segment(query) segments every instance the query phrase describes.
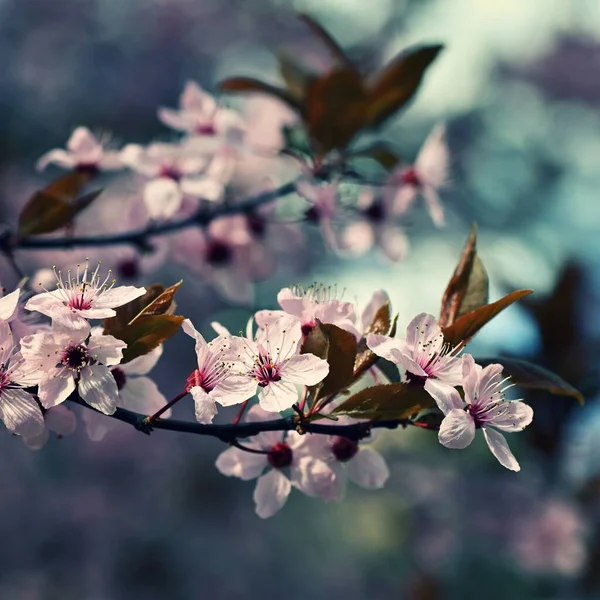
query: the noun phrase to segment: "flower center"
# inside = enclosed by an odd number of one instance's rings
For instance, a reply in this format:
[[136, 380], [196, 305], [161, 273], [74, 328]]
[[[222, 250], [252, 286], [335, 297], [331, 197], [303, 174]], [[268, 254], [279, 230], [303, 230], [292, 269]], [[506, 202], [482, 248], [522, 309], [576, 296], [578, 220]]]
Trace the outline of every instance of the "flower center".
[[257, 381], [260, 387], [266, 387], [269, 383], [281, 381], [279, 365], [273, 362], [270, 356], [261, 352], [255, 362], [254, 369], [254, 377]]
[[364, 212], [364, 214], [370, 221], [375, 222], [379, 222], [384, 221], [386, 217], [385, 210], [383, 204], [379, 199], [370, 205]]
[[359, 446], [357, 442], [344, 437], [336, 437], [333, 442], [332, 447], [332, 452], [337, 460], [341, 462], [346, 462], [352, 459], [359, 451]]
[[214, 377], [212, 378], [205, 373], [200, 371], [201, 370], [195, 369], [189, 376], [186, 381], [186, 386], [185, 388], [188, 393], [193, 387], [199, 387], [203, 389], [207, 394], [212, 391], [218, 382], [218, 378]]
[[69, 369], [78, 371], [90, 364], [90, 355], [86, 346], [82, 344], [75, 345], [71, 345], [64, 349], [61, 358], [61, 364], [65, 367]]
[[160, 177], [163, 177], [171, 179], [177, 182], [181, 179], [182, 174], [175, 166], [171, 165], [163, 165], [160, 170]]
[[305, 217], [307, 221], [314, 224], [319, 222], [321, 217], [321, 215], [319, 209], [315, 206], [311, 207], [305, 211]]
[[217, 133], [216, 129], [213, 124], [214, 123], [208, 122], [210, 123], [200, 123], [195, 129], [196, 134], [201, 135], [213, 136]]
[[130, 280], [136, 279], [139, 275], [140, 271], [139, 262], [136, 258], [133, 258], [120, 261], [117, 266], [117, 269], [120, 276], [125, 279]]
[[116, 367], [110, 370], [115, 380], [118, 390], [121, 390], [125, 386], [127, 379], [126, 373], [120, 367]]
[[86, 298], [86, 294], [84, 286], [82, 286], [81, 290], [72, 295], [69, 301], [68, 306], [73, 309], [78, 310], [87, 310], [92, 307], [92, 303], [90, 299]]
[[0, 391], [5, 388], [9, 385], [10, 381], [9, 377], [5, 370], [6, 366], [2, 363], [0, 366]]
[[251, 232], [255, 237], [260, 238], [264, 237], [266, 229], [266, 224], [264, 220], [260, 216], [253, 213], [249, 213], [246, 218], [248, 227]]
[[76, 165], [76, 171], [88, 174], [92, 176], [99, 174], [99, 169], [96, 163], [87, 163], [83, 162], [85, 163], [80, 163]]
[[277, 469], [288, 467], [292, 464], [293, 458], [293, 453], [290, 447], [284, 442], [279, 442], [270, 448], [267, 455], [268, 462], [273, 467]]
[[310, 322], [302, 324], [301, 329], [302, 335], [305, 337], [309, 335], [311, 331], [315, 328], [316, 324], [316, 322], [314, 321], [310, 321]]
[[408, 168], [402, 175], [402, 183], [409, 185], [417, 186], [417, 187], [421, 185], [421, 181], [418, 174], [414, 168]]
[[212, 240], [209, 244], [206, 251], [206, 259], [208, 263], [217, 266], [222, 266], [228, 264], [232, 259], [232, 255], [233, 255], [231, 247], [226, 243], [219, 240]]

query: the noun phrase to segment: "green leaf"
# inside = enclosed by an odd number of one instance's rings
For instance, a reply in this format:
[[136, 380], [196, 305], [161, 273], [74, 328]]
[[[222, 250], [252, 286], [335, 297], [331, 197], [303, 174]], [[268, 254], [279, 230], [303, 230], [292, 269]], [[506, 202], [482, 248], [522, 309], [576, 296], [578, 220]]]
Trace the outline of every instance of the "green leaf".
[[353, 70], [348, 68], [334, 70], [315, 80], [309, 87], [307, 96], [305, 120], [310, 138], [314, 141], [321, 152], [325, 153], [334, 149], [344, 149], [354, 137], [365, 125], [367, 96], [361, 77]]
[[441, 327], [449, 326], [459, 317], [488, 303], [489, 295], [489, 280], [485, 269], [476, 252], [476, 226], [473, 225], [468, 239], [452, 277], [449, 282], [443, 296], [439, 322]]
[[493, 303], [485, 305], [466, 314], [459, 318], [451, 325], [442, 329], [446, 343], [455, 346], [468, 342], [482, 327], [503, 310], [518, 300], [532, 293], [532, 290], [519, 290], [513, 292]]
[[123, 331], [120, 338], [128, 344], [127, 348], [123, 352], [123, 358], [122, 363], [126, 363], [153, 350], [166, 340], [173, 336], [179, 329], [185, 317], [178, 315], [173, 315], [161, 314], [159, 315], [150, 315], [139, 317]]
[[354, 336], [348, 332], [332, 324], [317, 323], [307, 337], [302, 347], [302, 354], [310, 353], [326, 360], [330, 366], [330, 371], [326, 378], [316, 386], [313, 395], [313, 400], [326, 397], [345, 389], [352, 381], [357, 344]]
[[343, 402], [332, 411], [332, 415], [347, 415], [353, 418], [375, 420], [385, 420], [404, 419], [434, 405], [432, 397], [425, 391], [423, 387], [407, 383], [391, 383], [393, 384], [378, 385], [361, 390]]
[[444, 47], [437, 44], [406, 50], [397, 56], [385, 66], [376, 75], [369, 85], [368, 122], [371, 127], [377, 127], [404, 106], [415, 94], [427, 69]]
[[584, 404], [584, 398], [582, 393], [558, 375], [538, 365], [520, 359], [500, 357], [501, 358], [478, 358], [476, 362], [484, 367], [490, 364], [498, 363], [502, 365], [506, 374], [511, 376], [511, 382], [519, 386], [531, 389], [542, 390], [547, 391], [555, 395], [569, 396], [575, 398], [580, 404]]

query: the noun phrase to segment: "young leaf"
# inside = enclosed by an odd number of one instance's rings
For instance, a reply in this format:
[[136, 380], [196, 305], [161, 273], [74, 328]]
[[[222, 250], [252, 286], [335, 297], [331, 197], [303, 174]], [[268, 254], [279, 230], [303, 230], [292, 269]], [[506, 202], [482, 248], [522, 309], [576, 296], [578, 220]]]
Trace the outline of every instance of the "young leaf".
[[468, 342], [485, 324], [506, 308], [518, 300], [532, 293], [532, 290], [518, 290], [507, 295], [494, 303], [488, 304], [472, 311], [464, 315], [458, 319], [450, 326], [443, 328], [445, 342], [453, 346]]
[[427, 69], [440, 52], [444, 46], [438, 44], [411, 49], [403, 52], [390, 61], [375, 77], [369, 86], [368, 120], [370, 127], [377, 127], [406, 104], [416, 92]]
[[142, 316], [146, 316], [166, 314], [172, 313], [174, 308], [174, 296], [184, 281], [180, 280], [179, 282], [165, 289], [136, 315], [129, 323], [132, 323]]
[[184, 317], [179, 315], [173, 315], [162, 314], [158, 315], [147, 315], [138, 318], [125, 329], [119, 339], [121, 339], [128, 344], [127, 348], [123, 351], [123, 358], [122, 363], [128, 362], [153, 350], [176, 333], [182, 324]]
[[441, 327], [449, 326], [459, 317], [488, 303], [489, 280], [485, 269], [476, 252], [476, 227], [474, 224], [457, 266], [444, 293], [440, 314], [439, 323]]
[[544, 390], [556, 395], [569, 396], [575, 398], [580, 404], [584, 404], [584, 398], [581, 392], [580, 392], [558, 375], [540, 366], [523, 360], [512, 358], [501, 357], [499, 358], [489, 358], [477, 359], [477, 363], [485, 367], [490, 364], [497, 363], [503, 365], [505, 374], [511, 376], [511, 382], [519, 386], [531, 389]]
[[314, 35], [320, 39], [327, 48], [334, 59], [342, 65], [353, 68], [352, 63], [351, 62], [337, 42], [324, 28], [311, 17], [309, 15], [300, 13], [298, 16], [309, 28]]
[[36, 235], [52, 232], [68, 224], [71, 220], [71, 208], [69, 204], [62, 200], [50, 196], [46, 196], [42, 193], [38, 192], [29, 200], [19, 215], [18, 232], [20, 236]]
[[313, 399], [325, 397], [336, 393], [343, 389], [351, 383], [353, 376], [353, 370], [357, 344], [354, 336], [346, 331], [334, 325], [318, 323], [309, 334], [302, 347], [302, 353], [310, 353], [326, 360], [330, 366], [329, 374], [316, 388]]
[[[354, 371], [353, 378], [356, 379], [375, 364], [378, 359], [377, 355], [370, 350], [366, 345], [366, 341], [363, 337], [358, 344], [356, 357], [354, 365]], [[381, 306], [374, 316], [373, 320], [365, 330], [365, 335], [372, 333], [384, 335], [389, 331], [391, 315], [389, 302]]]
[[384, 420], [404, 419], [434, 405], [433, 398], [425, 391], [423, 387], [406, 383], [391, 383], [393, 384], [378, 385], [364, 389], [344, 401], [332, 411], [331, 415], [347, 415], [357, 419]]
[[91, 179], [91, 173], [88, 171], [78, 171], [72, 171], [61, 176], [45, 187], [41, 192], [46, 195], [63, 201], [69, 203], [76, 199], [86, 183]]
[[305, 120], [310, 137], [316, 144], [321, 152], [327, 152], [334, 149], [344, 149], [352, 139], [365, 125], [367, 96], [360, 75], [350, 68], [333, 70], [314, 81], [309, 87], [307, 96]]
[[285, 82], [288, 93], [299, 102], [302, 103], [306, 95], [307, 90], [310, 84], [317, 78], [316, 74], [297, 61], [290, 54], [283, 52], [279, 52], [277, 56], [279, 68], [279, 70]]
[[273, 96], [279, 99], [297, 111], [302, 113], [302, 107], [296, 98], [287, 91], [274, 85], [249, 77], [233, 77], [221, 81], [218, 86], [222, 92], [239, 93], [261, 93]]

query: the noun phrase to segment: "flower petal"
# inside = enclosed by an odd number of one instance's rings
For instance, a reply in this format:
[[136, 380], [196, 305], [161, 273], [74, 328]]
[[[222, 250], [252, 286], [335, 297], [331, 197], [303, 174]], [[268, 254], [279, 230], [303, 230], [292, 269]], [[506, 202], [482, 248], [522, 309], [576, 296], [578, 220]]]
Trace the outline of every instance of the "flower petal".
[[18, 303], [20, 293], [20, 289], [18, 288], [12, 292], [0, 298], [0, 319], [9, 320], [13, 315]]
[[63, 369], [51, 369], [43, 378], [40, 382], [38, 390], [38, 397], [41, 403], [44, 408], [51, 408], [65, 401], [75, 389], [75, 382], [71, 373]]
[[406, 341], [377, 334], [369, 334], [366, 339], [367, 341], [367, 345], [374, 353], [383, 358], [396, 364], [402, 364], [402, 355], [408, 353]]
[[268, 464], [266, 455], [246, 452], [234, 447], [232, 447], [220, 453], [215, 464], [217, 468], [223, 475], [237, 477], [243, 480], [250, 480], [259, 477]]
[[260, 477], [257, 482], [254, 492], [253, 497], [256, 507], [256, 512], [258, 516], [264, 519], [272, 516], [278, 512], [284, 505], [291, 490], [291, 483], [289, 479], [278, 470], [273, 469], [268, 473]]
[[482, 429], [487, 443], [490, 450], [503, 467], [516, 472], [520, 471], [520, 466], [509, 448], [504, 436], [500, 433], [490, 428], [484, 426]]
[[230, 375], [220, 382], [211, 392], [211, 397], [223, 406], [230, 406], [238, 404], [247, 400], [255, 395], [257, 388], [257, 382], [252, 378], [241, 375]]
[[327, 361], [312, 354], [303, 354], [301, 355], [294, 355], [281, 366], [281, 374], [287, 380], [293, 383], [310, 386], [315, 385], [323, 380], [329, 372], [329, 365]]
[[175, 181], [169, 178], [161, 177], [148, 182], [145, 187], [143, 197], [150, 219], [167, 219], [175, 215], [181, 206], [182, 196], [179, 186]]
[[443, 414], [446, 415], [451, 411], [455, 409], [463, 409], [465, 405], [457, 390], [453, 387], [443, 383], [435, 379], [428, 378], [425, 383], [424, 387], [427, 392], [433, 397]]
[[211, 423], [218, 412], [215, 400], [200, 387], [199, 386], [195, 386], [190, 389], [190, 392], [194, 399], [195, 405], [195, 414], [197, 422], [206, 424]]
[[117, 364], [121, 361], [123, 354], [123, 349], [127, 347], [127, 344], [111, 335], [92, 335], [87, 345], [90, 355], [101, 364], [108, 366], [112, 366]]
[[115, 379], [109, 369], [103, 365], [96, 365], [83, 368], [80, 373], [80, 378], [78, 386], [78, 391], [82, 399], [89, 405], [101, 412], [107, 415], [113, 414], [116, 409], [118, 397], [118, 391]]
[[343, 497], [345, 486], [346, 474], [342, 465], [334, 462], [328, 462], [313, 456], [302, 456], [297, 460], [295, 465], [292, 469], [292, 484], [299, 490], [311, 497], [319, 497], [326, 501], [339, 500]]
[[514, 432], [522, 430], [532, 422], [533, 416], [533, 409], [528, 405], [520, 401], [508, 401], [503, 403], [499, 406], [500, 416], [491, 418], [489, 424], [494, 427], [507, 432]]
[[438, 438], [441, 444], [452, 449], [462, 449], [470, 445], [474, 438], [475, 434], [475, 424], [473, 418], [463, 410], [455, 409], [450, 411], [442, 421], [438, 434]]
[[81, 417], [85, 425], [86, 432], [90, 440], [94, 442], [98, 442], [103, 440], [108, 432], [119, 422], [101, 413], [90, 410], [85, 410], [81, 413]]
[[290, 408], [298, 399], [298, 391], [293, 383], [282, 380], [278, 382], [271, 382], [260, 391], [259, 396], [259, 404], [265, 411], [280, 412]]
[[13, 389], [9, 388], [2, 390], [0, 397], [0, 415], [6, 427], [14, 433], [28, 437], [40, 435], [45, 427], [44, 419], [40, 407], [30, 394], [20, 389]]
[[384, 486], [390, 475], [389, 469], [385, 460], [379, 453], [372, 448], [361, 446], [357, 454], [348, 463], [347, 467], [348, 471], [348, 475], [353, 482], [366, 489], [379, 489]]
[[152, 370], [160, 358], [163, 352], [163, 346], [161, 345], [146, 354], [138, 357], [126, 363], [119, 366], [120, 369], [128, 375], [146, 375]]
[[[48, 429], [59, 435], [68, 435], [74, 432], [76, 427], [76, 420], [74, 412], [64, 405], [60, 405], [46, 411], [44, 415], [45, 422]], [[94, 411], [85, 411], [89, 413]]]
[[146, 293], [146, 289], [143, 287], [127, 286], [118, 286], [101, 293], [94, 302], [94, 308], [114, 308], [122, 306], [142, 296]]
[[[155, 382], [147, 377], [137, 377], [127, 378], [125, 385], [119, 391], [117, 406], [131, 410], [142, 414], [151, 415], [167, 404], [166, 398], [159, 390]], [[171, 416], [171, 408], [161, 414], [161, 418], [167, 418]]]

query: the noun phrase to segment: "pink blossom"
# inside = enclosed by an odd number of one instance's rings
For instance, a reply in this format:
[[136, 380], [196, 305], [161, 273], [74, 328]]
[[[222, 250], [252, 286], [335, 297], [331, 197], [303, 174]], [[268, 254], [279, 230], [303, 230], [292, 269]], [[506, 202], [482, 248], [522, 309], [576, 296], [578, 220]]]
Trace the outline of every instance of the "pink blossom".
[[306, 336], [317, 325], [317, 320], [323, 323], [335, 325], [359, 337], [360, 335], [356, 327], [356, 317], [353, 304], [349, 302], [344, 302], [336, 298], [336, 292], [334, 288], [321, 285], [314, 285], [304, 289], [299, 286], [282, 289], [278, 294], [277, 298], [282, 310], [262, 310], [257, 312], [255, 316], [257, 324], [261, 327], [272, 323], [287, 314], [296, 318], [301, 326], [302, 335]]
[[339, 245], [342, 250], [358, 256], [370, 251], [373, 247], [378, 246], [386, 257], [393, 261], [397, 261], [405, 257], [409, 247], [408, 240], [402, 229], [395, 222], [395, 217], [387, 200], [374, 194], [372, 190], [364, 189], [359, 196], [356, 208], [360, 220], [354, 222], [345, 227], [341, 235]]
[[55, 271], [55, 276], [57, 283], [57, 289], [40, 293], [29, 299], [25, 306], [27, 310], [39, 312], [56, 320], [62, 321], [65, 325], [75, 327], [79, 326], [87, 319], [102, 319], [111, 317], [116, 315], [115, 309], [141, 296], [146, 292], [145, 288], [130, 286], [121, 286], [115, 287], [115, 280], [110, 281], [111, 271], [109, 270], [105, 280], [99, 275], [100, 263], [91, 274], [87, 261], [83, 269], [78, 264], [75, 276], [73, 278], [71, 270], [67, 270], [67, 278], [63, 279], [61, 271]]
[[533, 414], [531, 407], [520, 401], [505, 401], [504, 392], [509, 386], [502, 387], [506, 380], [502, 378], [502, 365], [493, 364], [483, 368], [475, 363], [472, 356], [466, 354], [463, 358], [463, 375], [462, 386], [464, 390], [464, 401], [456, 389], [450, 388], [434, 388], [430, 392], [445, 416], [439, 431], [439, 442], [445, 446], [454, 449], [463, 449], [473, 441], [476, 429], [481, 428], [489, 448], [492, 453], [505, 468], [518, 472], [521, 468], [509, 448], [503, 435], [497, 431], [512, 432], [520, 431], [532, 422]]
[[17, 307], [19, 299], [20, 293], [20, 288], [17, 289], [2, 297], [0, 297], [0, 321], [6, 321], [10, 320], [13, 316]]
[[6, 321], [0, 320], [0, 418], [8, 429], [12, 432], [26, 437], [39, 434], [44, 428], [44, 421], [40, 407], [32, 396], [23, 389], [36, 385], [39, 381], [39, 377], [28, 369], [14, 345], [10, 326]]
[[322, 184], [310, 179], [303, 179], [296, 184], [297, 193], [313, 205], [304, 213], [307, 221], [316, 224], [320, 227], [324, 240], [328, 247], [334, 250], [338, 248], [338, 243], [337, 236], [333, 227], [333, 223], [341, 214], [341, 207], [339, 203], [338, 192], [338, 183], [336, 182]]
[[119, 363], [126, 343], [109, 335], [90, 335], [90, 325], [84, 321], [78, 329], [68, 329], [54, 322], [52, 331], [33, 334], [25, 337], [21, 341], [21, 351], [29, 368], [39, 379], [38, 396], [43, 408], [50, 408], [64, 402], [75, 389], [86, 403], [105, 414], [115, 413], [118, 397], [118, 391], [115, 379], [108, 367]]
[[289, 408], [299, 399], [296, 384], [310, 386], [321, 382], [329, 372], [329, 365], [326, 361], [311, 354], [299, 354], [299, 343], [302, 338], [300, 322], [295, 318], [287, 315], [257, 331], [255, 340], [238, 337], [231, 337], [230, 357], [233, 363], [233, 369], [252, 382], [253, 391], [260, 387], [259, 399], [260, 405], [264, 410], [280, 412]]
[[388, 179], [385, 191], [386, 198], [390, 200], [397, 214], [405, 214], [410, 208], [418, 195], [422, 195], [430, 215], [434, 223], [438, 226], [444, 225], [444, 212], [439, 198], [438, 191], [448, 180], [448, 171], [449, 155], [445, 140], [445, 129], [444, 125], [438, 125], [431, 132], [424, 143], [413, 165], [409, 166], [402, 165], [392, 172]]
[[160, 108], [158, 112], [159, 119], [166, 125], [172, 128], [192, 135], [204, 137], [226, 137], [236, 141], [244, 135], [245, 125], [243, 119], [237, 112], [219, 106], [214, 97], [207, 93], [195, 81], [187, 81], [179, 100], [179, 111], [167, 108]]
[[[155, 366], [162, 354], [163, 348], [160, 346], [155, 349], [126, 363], [114, 366], [110, 370], [115, 381], [118, 392], [117, 407], [126, 409], [146, 415], [152, 415], [167, 404], [167, 401], [152, 379], [146, 376]], [[99, 441], [103, 439], [107, 432], [117, 427], [119, 422], [94, 411], [84, 409], [82, 416], [89, 438], [94, 441]], [[171, 416], [171, 408], [162, 414], [160, 418], [167, 418]]]
[[44, 411], [43, 415], [44, 423], [44, 427], [41, 432], [34, 435], [23, 435], [23, 441], [30, 449], [35, 450], [41, 449], [46, 443], [50, 437], [50, 433], [54, 433], [58, 438], [62, 438], [63, 436], [72, 434], [75, 430], [76, 426], [76, 421], [75, 414], [66, 406], [63, 404]]
[[[261, 453], [247, 452], [235, 447], [229, 448], [220, 454], [216, 462], [216, 467], [223, 475], [237, 477], [244, 480], [258, 479], [253, 496], [257, 514], [262, 518], [268, 518], [274, 515], [284, 506], [293, 486], [311, 496], [318, 495], [318, 491], [330, 486], [335, 476], [329, 465], [322, 460], [297, 453], [296, 450], [302, 442], [302, 436], [293, 431], [286, 435], [282, 432], [263, 432], [244, 442], [244, 446]], [[267, 412], [258, 406], [253, 406], [248, 412], [248, 421], [260, 421], [278, 418], [279, 414]]]
[[106, 144], [96, 138], [86, 127], [77, 127], [71, 135], [67, 143], [67, 149], [54, 149], [43, 155], [38, 161], [36, 166], [38, 170], [43, 170], [50, 164], [55, 164], [60, 167], [66, 169], [99, 170], [105, 171], [122, 169], [123, 165], [119, 152], [106, 150]]
[[371, 333], [367, 337], [367, 346], [379, 356], [405, 368], [412, 378], [419, 380], [424, 380], [424, 387], [432, 396], [436, 390], [445, 390], [462, 383], [462, 362], [444, 342], [442, 331], [434, 316], [422, 312], [414, 318], [408, 325], [406, 331], [406, 340], [397, 339]]
[[190, 320], [186, 319], [182, 326], [185, 333], [195, 339], [198, 367], [188, 378], [186, 390], [190, 392], [194, 398], [196, 419], [202, 423], [211, 423], [217, 412], [216, 401], [225, 407], [241, 403], [253, 396], [256, 390], [256, 385], [251, 379], [237, 375], [232, 370], [231, 365], [224, 361], [224, 357], [229, 348], [229, 341], [227, 337], [220, 336], [208, 344], [203, 336], [196, 330]]
[[362, 335], [372, 323], [377, 313], [385, 304], [389, 304], [390, 300], [389, 296], [385, 290], [378, 290], [373, 293], [371, 298], [361, 314], [360, 322], [357, 324]]

